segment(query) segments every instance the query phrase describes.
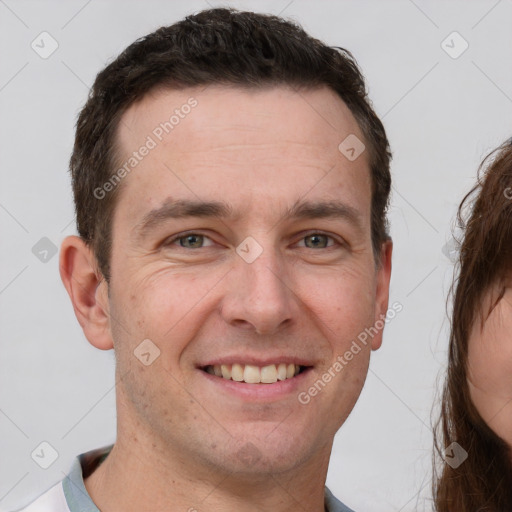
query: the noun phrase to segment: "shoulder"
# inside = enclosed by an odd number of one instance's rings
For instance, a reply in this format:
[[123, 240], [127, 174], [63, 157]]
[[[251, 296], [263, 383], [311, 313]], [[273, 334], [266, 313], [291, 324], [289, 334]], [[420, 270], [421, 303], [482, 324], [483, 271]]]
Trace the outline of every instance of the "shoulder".
[[16, 512], [69, 512], [69, 510], [63, 489], [62, 482], [59, 482], [34, 501]]
[[325, 499], [326, 511], [331, 512], [355, 512], [349, 508], [337, 499], [326, 486], [325, 488]]

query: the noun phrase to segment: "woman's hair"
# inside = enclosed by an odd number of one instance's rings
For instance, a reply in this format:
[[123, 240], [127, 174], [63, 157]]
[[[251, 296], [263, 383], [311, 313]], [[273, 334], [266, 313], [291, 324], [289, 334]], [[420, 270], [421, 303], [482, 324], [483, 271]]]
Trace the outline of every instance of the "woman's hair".
[[[461, 202], [458, 211], [457, 219], [463, 235], [457, 267], [458, 275], [451, 288], [453, 304], [447, 375], [443, 391], [440, 417], [436, 425], [435, 438], [433, 494], [437, 512], [512, 512], [512, 451], [502, 439], [492, 431], [479, 414], [471, 399], [468, 382], [468, 341], [474, 322], [478, 321], [480, 328], [505, 292], [504, 278], [512, 267], [512, 140], [508, 140], [484, 159], [479, 169], [477, 183]], [[467, 459], [457, 467], [444, 460], [439, 464], [445, 448], [455, 441], [467, 452]], [[488, 311], [484, 311], [483, 298], [496, 285], [500, 292]]]

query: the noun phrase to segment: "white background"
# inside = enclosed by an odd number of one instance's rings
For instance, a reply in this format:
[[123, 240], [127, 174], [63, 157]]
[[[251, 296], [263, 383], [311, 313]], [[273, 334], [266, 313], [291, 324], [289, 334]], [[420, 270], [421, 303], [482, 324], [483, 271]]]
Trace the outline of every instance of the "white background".
[[[58, 246], [64, 237], [75, 232], [68, 163], [74, 136], [74, 123], [96, 74], [128, 44], [162, 25], [171, 24], [188, 14], [218, 4], [283, 15], [301, 23], [308, 32], [331, 45], [346, 47], [354, 54], [366, 76], [375, 108], [385, 124], [394, 154], [392, 169], [394, 182], [390, 217], [395, 245], [390, 303], [399, 301], [404, 308], [387, 327], [382, 348], [372, 356], [370, 373], [358, 404], [336, 438], [327, 483], [335, 494], [358, 512], [431, 510], [432, 407], [446, 357], [447, 322], [446, 299], [454, 267], [441, 248], [450, 240], [456, 205], [474, 182], [478, 163], [489, 150], [512, 135], [512, 2], [508, 0], [445, 2], [407, 1], [274, 1], [219, 3], [214, 1], [106, 2], [98, 0], [61, 2], [0, 0], [0, 223], [2, 243], [0, 273], [0, 509], [18, 508], [64, 477], [75, 454], [113, 442], [115, 434], [114, 354], [93, 349], [84, 338], [59, 277], [57, 255], [44, 264], [32, 252], [32, 247], [44, 236]], [[44, 440], [54, 446], [60, 456], [48, 470], [42, 470], [29, 455]], [[60, 46], [48, 59], [42, 59], [31, 49], [31, 42], [43, 31], [48, 31]], [[453, 60], [440, 45], [451, 32], [458, 31], [470, 46], [459, 58]], [[448, 39], [457, 51], [462, 41]]]

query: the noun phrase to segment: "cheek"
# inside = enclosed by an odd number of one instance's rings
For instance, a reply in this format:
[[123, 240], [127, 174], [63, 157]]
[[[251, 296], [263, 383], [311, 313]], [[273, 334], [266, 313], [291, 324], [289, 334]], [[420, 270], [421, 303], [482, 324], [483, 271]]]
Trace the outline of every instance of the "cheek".
[[[155, 344], [159, 352], [157, 364], [163, 373], [157, 378], [153, 372], [150, 376], [151, 380], [164, 382], [172, 376], [166, 386], [178, 386], [183, 385], [187, 377], [183, 372], [183, 362], [191, 342], [197, 338], [199, 332], [215, 308], [215, 294], [211, 292], [222, 276], [215, 272], [201, 273], [182, 270], [178, 272], [165, 269], [151, 274], [145, 279], [133, 279], [130, 291], [123, 290], [116, 298], [116, 303], [121, 305], [123, 311], [116, 313], [129, 329], [118, 329], [114, 336], [117, 341], [116, 354], [122, 368], [129, 369], [132, 364], [138, 365], [138, 361], [134, 361], [134, 352], [142, 341], [148, 339]], [[141, 378], [147, 378], [145, 373]]]
[[187, 323], [187, 318], [212, 286], [216, 282], [211, 278], [203, 279], [194, 275], [189, 275], [185, 272], [176, 273], [163, 270], [146, 279], [133, 280], [130, 289], [122, 290], [117, 299], [117, 304], [123, 304], [121, 315], [135, 331], [132, 335], [151, 337], [158, 339], [170, 334], [174, 329], [178, 330]]
[[468, 344], [468, 371], [469, 379], [473, 386], [488, 395], [505, 398], [512, 398], [512, 323], [509, 318], [504, 316], [503, 307], [497, 306], [486, 322], [482, 330], [477, 325], [473, 328]]
[[512, 434], [510, 430], [512, 419], [512, 328], [510, 320], [510, 311], [504, 311], [504, 302], [496, 307], [487, 320], [482, 331], [478, 325], [473, 328], [468, 343], [468, 379], [471, 398], [481, 417], [494, 431], [499, 436], [512, 446]]
[[320, 276], [305, 276], [301, 290], [301, 298], [308, 307], [312, 310], [324, 325], [329, 338], [334, 338], [337, 344], [347, 342], [346, 336], [355, 337], [373, 324], [375, 311], [375, 287], [373, 281], [361, 272], [344, 270]]

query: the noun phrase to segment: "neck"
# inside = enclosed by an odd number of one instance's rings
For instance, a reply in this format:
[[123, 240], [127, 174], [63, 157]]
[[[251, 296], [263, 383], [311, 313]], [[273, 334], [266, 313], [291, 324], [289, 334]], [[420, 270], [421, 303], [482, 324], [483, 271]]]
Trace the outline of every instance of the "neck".
[[314, 461], [309, 461], [286, 473], [274, 474], [239, 474], [222, 472], [219, 468], [209, 468], [202, 464], [196, 464], [193, 457], [179, 453], [167, 446], [161, 446], [153, 440], [148, 443], [144, 438], [133, 436], [128, 438], [119, 432], [117, 442], [104, 463], [85, 480], [85, 486], [93, 501], [102, 512], [113, 512], [119, 510], [128, 512], [141, 510], [165, 512], [184, 511], [195, 512], [203, 510], [214, 512], [233, 512], [241, 510], [251, 512], [271, 510], [275, 512], [290, 512], [299, 509], [317, 512], [324, 512], [324, 487], [331, 446]]

